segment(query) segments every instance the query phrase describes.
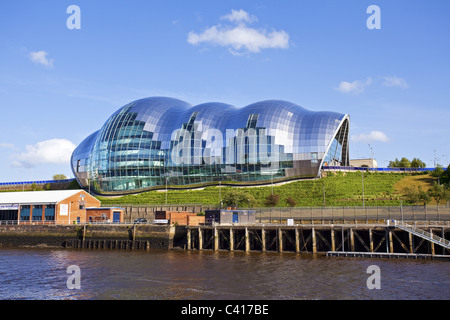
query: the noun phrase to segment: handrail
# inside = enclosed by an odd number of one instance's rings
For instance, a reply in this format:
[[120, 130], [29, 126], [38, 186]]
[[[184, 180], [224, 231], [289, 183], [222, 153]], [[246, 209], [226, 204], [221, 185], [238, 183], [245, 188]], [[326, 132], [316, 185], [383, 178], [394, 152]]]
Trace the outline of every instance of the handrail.
[[428, 240], [450, 249], [450, 240], [445, 239], [431, 233], [418, 228], [417, 227], [416, 225], [412, 226], [407, 224], [402, 221], [396, 220], [394, 220], [394, 225], [399, 228], [406, 231], [410, 232]]

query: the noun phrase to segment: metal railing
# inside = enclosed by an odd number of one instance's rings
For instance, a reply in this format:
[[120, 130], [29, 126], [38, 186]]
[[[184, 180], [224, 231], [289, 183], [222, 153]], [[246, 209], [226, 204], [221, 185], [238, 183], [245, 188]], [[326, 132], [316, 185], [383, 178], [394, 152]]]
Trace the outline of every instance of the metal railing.
[[[365, 167], [360, 167], [340, 166], [322, 166], [322, 169], [328, 171], [360, 171], [383, 172], [410, 172], [408, 173], [415, 172], [424, 172], [433, 171], [437, 168], [422, 168], [400, 167], [375, 168]], [[442, 168], [444, 171], [448, 168]]]
[[121, 222], [103, 221], [105, 222], [97, 221], [77, 222], [73, 222], [69, 223], [69, 222], [58, 223], [54, 221], [28, 221], [8, 220], [0, 220], [0, 226], [17, 225], [67, 225], [82, 225], [80, 226], [89, 225], [128, 225], [133, 224], [146, 225], [150, 225], [159, 224], [152, 221], [142, 222], [134, 222], [134, 220], [129, 220]]
[[423, 238], [434, 243], [444, 247], [448, 249], [450, 249], [450, 241], [440, 237], [431, 233], [418, 228], [417, 227], [416, 225], [409, 225], [402, 221], [394, 220], [394, 225], [399, 228], [405, 231], [406, 231]]

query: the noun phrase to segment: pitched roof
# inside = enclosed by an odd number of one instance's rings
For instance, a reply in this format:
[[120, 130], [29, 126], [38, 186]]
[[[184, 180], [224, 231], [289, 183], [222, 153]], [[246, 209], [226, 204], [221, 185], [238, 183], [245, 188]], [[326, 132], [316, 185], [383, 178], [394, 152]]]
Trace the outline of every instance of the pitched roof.
[[17, 192], [0, 192], [0, 204], [20, 204], [43, 203], [57, 203], [78, 193], [85, 190], [80, 189], [78, 190], [66, 190], [44, 191], [39, 191]]

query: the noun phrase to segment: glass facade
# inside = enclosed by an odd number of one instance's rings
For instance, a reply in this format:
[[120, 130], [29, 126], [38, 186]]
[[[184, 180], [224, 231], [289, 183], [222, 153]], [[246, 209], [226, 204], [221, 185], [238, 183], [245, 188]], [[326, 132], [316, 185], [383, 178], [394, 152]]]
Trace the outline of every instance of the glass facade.
[[55, 205], [53, 204], [49, 205], [45, 205], [45, 217], [44, 217], [46, 221], [54, 221], [55, 219]]
[[29, 205], [23, 205], [22, 207], [21, 205], [20, 216], [20, 221], [29, 221], [30, 219], [31, 206]]
[[40, 221], [42, 220], [43, 206], [41, 205], [33, 205], [32, 218], [33, 221]]
[[134, 101], [121, 108], [108, 119], [101, 129], [88, 137], [77, 147], [72, 156], [72, 169], [79, 183], [84, 187], [89, 187], [98, 193], [120, 194], [167, 186], [198, 186], [220, 182], [247, 185], [275, 181], [319, 176], [321, 165], [349, 165], [348, 139], [349, 115], [332, 112], [312, 112], [288, 101], [272, 100], [259, 102], [240, 108], [222, 103], [209, 103], [193, 106], [181, 100], [163, 97], [154, 97]]

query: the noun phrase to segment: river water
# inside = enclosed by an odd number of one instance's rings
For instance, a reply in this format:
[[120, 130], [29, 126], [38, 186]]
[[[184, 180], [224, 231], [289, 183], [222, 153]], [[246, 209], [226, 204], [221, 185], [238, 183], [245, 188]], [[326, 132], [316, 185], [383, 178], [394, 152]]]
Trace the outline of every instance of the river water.
[[[337, 258], [286, 253], [169, 251], [128, 251], [48, 248], [0, 248], [0, 300], [114, 300], [279, 300], [369, 300], [401, 299], [450, 300], [450, 264], [444, 261]], [[366, 282], [372, 274], [367, 272], [370, 265], [378, 265], [380, 289], [369, 289]], [[70, 266], [78, 266], [79, 273], [71, 272]], [[72, 288], [78, 283], [79, 287]]]

